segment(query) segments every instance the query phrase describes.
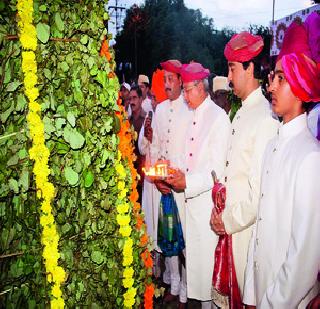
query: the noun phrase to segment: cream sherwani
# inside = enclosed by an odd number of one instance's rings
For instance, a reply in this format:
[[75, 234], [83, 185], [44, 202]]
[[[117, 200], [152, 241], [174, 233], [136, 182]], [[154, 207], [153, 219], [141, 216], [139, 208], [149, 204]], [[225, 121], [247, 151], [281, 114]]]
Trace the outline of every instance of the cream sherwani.
[[[250, 246], [246, 276], [245, 298], [247, 303], [256, 304], [258, 308], [274, 308], [278, 309], [297, 308], [305, 308], [311, 298], [319, 292], [319, 283], [316, 278], [319, 270], [320, 262], [320, 247], [319, 243], [320, 227], [320, 211], [319, 207], [320, 195], [319, 185], [320, 181], [320, 145], [307, 129], [306, 115], [301, 115], [281, 126], [278, 134], [269, 144], [265, 153], [262, 174], [260, 200], [255, 233]], [[255, 285], [256, 299], [253, 295]], [[254, 276], [254, 280], [250, 280]]]
[[232, 122], [232, 127], [231, 140], [228, 151], [225, 173], [223, 179], [226, 185], [227, 194], [226, 203], [226, 208], [222, 217], [227, 234], [232, 234], [233, 254], [237, 278], [241, 293], [243, 294], [244, 276], [247, 259], [248, 246], [252, 231], [252, 225], [255, 221], [258, 203], [260, 187], [261, 164], [264, 151], [269, 140], [274, 137], [280, 124], [277, 120], [273, 119], [269, 103], [263, 95], [261, 88], [257, 88], [242, 102], [242, 106], [237, 112]]
[[225, 166], [227, 149], [229, 141], [230, 131], [230, 121], [224, 110], [219, 107], [207, 97], [199, 107], [193, 111], [192, 120], [187, 133], [185, 165], [186, 181], [185, 197], [186, 227], [185, 239], [186, 241], [186, 260], [187, 282], [188, 297], [203, 301], [207, 301], [211, 300], [211, 295], [212, 279], [214, 263], [214, 251], [218, 241], [218, 236], [211, 230], [209, 222], [213, 204], [211, 193], [213, 183], [211, 172], [213, 169], [220, 178]]
[[[162, 158], [170, 160], [172, 166], [183, 169], [184, 165], [184, 160], [186, 133], [192, 116], [192, 112], [188, 107], [181, 94], [178, 99], [173, 101], [167, 100], [158, 105], [152, 122], [153, 132], [153, 139], [151, 145], [145, 137], [140, 135], [141, 142], [139, 148], [149, 147], [153, 161]], [[180, 301], [186, 302], [186, 289], [184, 281], [180, 286], [180, 280], [178, 256], [166, 258], [166, 264], [170, 264], [169, 266], [170, 272], [164, 273], [169, 276], [166, 283], [171, 283], [171, 293], [174, 295], [180, 294]], [[184, 194], [173, 192], [177, 206], [183, 230], [185, 234], [185, 217]], [[155, 238], [157, 235], [157, 228], [158, 212], [161, 194], [154, 188], [157, 192], [153, 196], [153, 204], [148, 204], [142, 208], [153, 208], [155, 216], [153, 219], [156, 229], [152, 232]]]

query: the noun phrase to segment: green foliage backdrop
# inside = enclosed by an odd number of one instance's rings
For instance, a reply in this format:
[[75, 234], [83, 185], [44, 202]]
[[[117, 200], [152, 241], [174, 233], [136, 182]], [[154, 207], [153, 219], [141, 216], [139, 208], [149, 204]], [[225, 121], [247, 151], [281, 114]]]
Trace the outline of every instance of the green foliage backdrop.
[[[115, 206], [117, 195], [114, 162], [117, 153], [119, 122], [115, 115], [119, 85], [116, 78], [108, 78], [112, 69], [106, 59], [99, 56], [99, 51], [105, 31], [104, 22], [107, 16], [103, 8], [104, 1], [93, 0], [71, 1], [35, 1], [35, 11], [34, 22], [36, 26], [38, 39], [37, 62], [40, 95], [38, 101], [42, 107], [42, 115], [45, 126], [46, 144], [51, 152], [50, 163], [52, 181], [56, 189], [56, 196], [53, 209], [60, 237], [61, 264], [69, 275], [63, 287], [63, 296], [68, 307], [85, 306], [107, 308], [122, 307], [122, 295], [124, 291], [121, 280], [122, 272], [122, 241], [119, 235]], [[23, 92], [21, 64], [21, 46], [17, 38], [16, 1], [0, 1], [0, 57], [1, 61], [0, 82], [0, 268], [0, 307], [12, 308], [23, 307], [46, 307], [49, 302], [48, 289], [42, 259], [41, 235], [39, 202], [36, 197], [35, 186], [32, 173], [32, 162], [27, 155], [30, 144], [26, 119], [27, 112], [27, 102]], [[134, 233], [135, 246], [134, 257], [135, 280], [138, 293], [142, 294], [145, 274], [140, 261], [138, 243], [139, 235]], [[138, 295], [137, 304], [141, 301]], [[127, 179], [128, 185], [132, 179]]]

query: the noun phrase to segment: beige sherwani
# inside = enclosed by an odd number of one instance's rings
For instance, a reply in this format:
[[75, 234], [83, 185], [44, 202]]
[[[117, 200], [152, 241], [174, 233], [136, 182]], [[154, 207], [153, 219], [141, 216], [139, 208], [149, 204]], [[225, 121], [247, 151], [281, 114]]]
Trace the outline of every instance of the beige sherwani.
[[257, 210], [260, 187], [261, 164], [264, 151], [268, 142], [276, 133], [279, 126], [279, 122], [273, 118], [269, 103], [263, 95], [260, 87], [259, 88], [254, 91], [242, 102], [242, 106], [237, 112], [233, 120], [232, 125], [231, 141], [228, 152], [225, 173], [223, 180], [225, 181], [227, 192], [226, 208], [222, 217], [227, 233], [232, 235], [234, 263], [241, 294], [243, 293], [245, 266], [246, 268], [248, 247], [252, 231], [252, 226], [255, 221]]

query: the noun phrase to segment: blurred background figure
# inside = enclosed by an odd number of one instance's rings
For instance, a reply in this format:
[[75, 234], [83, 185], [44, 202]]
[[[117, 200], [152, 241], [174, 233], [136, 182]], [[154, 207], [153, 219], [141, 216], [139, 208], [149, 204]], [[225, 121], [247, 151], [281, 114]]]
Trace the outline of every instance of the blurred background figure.
[[231, 103], [228, 98], [231, 88], [230, 90], [229, 83], [227, 77], [221, 76], [217, 76], [213, 78], [212, 87], [212, 94], [210, 94], [212, 100], [220, 107], [225, 110], [227, 114], [229, 114], [231, 107]]
[[138, 80], [138, 86], [140, 87], [142, 94], [142, 100], [143, 98], [142, 105], [142, 109], [147, 113], [152, 110], [151, 99], [149, 98], [150, 84], [148, 76], [144, 75], [139, 75]]
[[132, 111], [129, 103], [129, 96], [131, 88], [131, 87], [127, 82], [126, 84], [125, 82], [121, 84], [120, 90], [120, 94], [122, 101], [123, 104], [128, 114], [128, 117], [130, 117], [132, 113]]

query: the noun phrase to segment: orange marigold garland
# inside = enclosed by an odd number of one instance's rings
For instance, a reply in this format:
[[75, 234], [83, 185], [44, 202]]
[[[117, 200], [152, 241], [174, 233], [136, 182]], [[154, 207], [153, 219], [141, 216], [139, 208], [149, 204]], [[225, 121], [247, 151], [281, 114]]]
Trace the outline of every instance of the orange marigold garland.
[[[133, 163], [135, 156], [133, 149], [132, 139], [133, 140], [131, 128], [128, 120], [124, 119], [125, 112], [124, 108], [121, 104], [121, 100], [118, 98], [118, 106], [120, 111], [117, 114], [121, 125], [120, 130], [118, 134], [119, 139], [119, 143], [118, 147], [123, 159], [127, 160], [127, 163], [131, 172], [132, 181], [131, 184], [131, 191], [129, 199], [133, 206], [132, 208], [134, 216], [136, 220], [136, 228], [144, 233], [142, 235], [140, 238], [140, 246], [145, 248], [148, 243], [148, 237], [146, 233], [146, 227], [143, 219], [140, 213], [141, 209], [140, 204], [136, 201], [138, 200], [137, 183], [137, 177], [138, 175]], [[154, 286], [151, 280], [153, 261], [150, 253], [147, 247], [141, 254], [140, 256], [142, 260], [147, 271], [148, 277], [149, 277], [146, 282], [146, 286], [144, 296], [144, 308], [148, 309], [153, 307]]]

